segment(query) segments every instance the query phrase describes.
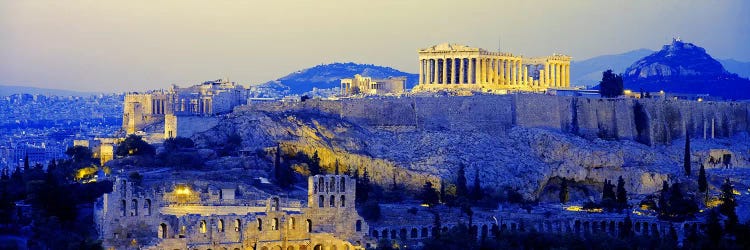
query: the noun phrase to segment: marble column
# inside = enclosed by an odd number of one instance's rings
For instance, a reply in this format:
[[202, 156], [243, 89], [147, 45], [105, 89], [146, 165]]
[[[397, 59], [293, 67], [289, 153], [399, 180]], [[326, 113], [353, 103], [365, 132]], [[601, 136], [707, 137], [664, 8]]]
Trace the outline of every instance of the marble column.
[[473, 78], [475, 75], [474, 73], [473, 58], [468, 58], [468, 69], [466, 77], [467, 77], [467, 83], [472, 84], [474, 83]]
[[510, 70], [507, 69], [510, 68], [510, 63], [508, 63], [508, 59], [506, 58], [507, 59], [503, 59], [503, 79], [505, 82], [505, 86], [510, 85]]
[[477, 84], [481, 84], [481, 71], [482, 61], [481, 57], [479, 57], [475, 59], [475, 83]]
[[432, 84], [436, 84], [437, 83], [438, 75], [438, 67], [437, 69], [438, 64], [436, 63], [438, 63], [437, 59], [431, 59], [432, 71], [432, 77], [431, 82]]
[[566, 63], [565, 66], [565, 87], [568, 88], [570, 87], [570, 63]]
[[419, 75], [420, 77], [419, 84], [424, 84], [424, 60], [420, 60]]
[[527, 66], [524, 66], [522, 67], [523, 71], [523, 83], [521, 83], [525, 86], [530, 86], [530, 83], [528, 81], [528, 70]]
[[458, 71], [458, 84], [463, 84], [464, 80], [464, 76], [463, 74], [465, 67], [463, 58], [458, 58], [458, 65], [457, 63]]
[[442, 66], [441, 78], [442, 84], [446, 84], [447, 82], [447, 60], [448, 59], [444, 58], [441, 60], [443, 61]]

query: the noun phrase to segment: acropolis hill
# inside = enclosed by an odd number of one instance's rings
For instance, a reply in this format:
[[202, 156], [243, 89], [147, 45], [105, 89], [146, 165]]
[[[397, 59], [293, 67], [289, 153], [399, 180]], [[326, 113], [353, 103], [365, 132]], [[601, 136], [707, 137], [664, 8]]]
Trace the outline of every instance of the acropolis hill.
[[395, 180], [413, 189], [421, 187], [425, 180], [452, 182], [459, 165], [464, 164], [472, 172], [478, 167], [485, 188], [515, 187], [528, 198], [536, 198], [544, 195], [545, 184], [554, 176], [570, 178], [578, 182], [595, 184], [624, 175], [632, 193], [650, 193], [659, 189], [663, 180], [673, 180], [680, 175], [685, 128], [694, 139], [693, 166], [703, 162], [710, 169], [709, 155], [730, 153], [733, 166], [748, 166], [750, 144], [747, 135], [750, 130], [750, 104], [729, 102], [695, 102], [674, 100], [614, 99], [551, 96], [538, 94], [480, 95], [471, 96], [418, 96], [369, 98], [332, 101], [326, 100], [308, 100], [304, 102], [274, 102], [256, 103], [241, 107], [219, 121], [217, 126], [192, 137], [200, 146], [209, 147], [223, 144], [235, 130], [242, 138], [242, 145], [248, 149], [274, 147], [278, 141], [286, 154], [293, 154], [300, 151], [311, 156], [317, 149], [324, 167], [331, 169], [337, 159], [342, 166], [367, 167], [375, 182], [386, 185]]

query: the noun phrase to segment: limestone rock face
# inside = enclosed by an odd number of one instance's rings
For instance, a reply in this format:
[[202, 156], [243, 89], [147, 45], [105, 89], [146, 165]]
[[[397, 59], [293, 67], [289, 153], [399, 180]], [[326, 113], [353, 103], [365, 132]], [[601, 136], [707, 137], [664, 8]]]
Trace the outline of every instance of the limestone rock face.
[[[249, 107], [237, 110], [212, 129], [194, 136], [193, 140], [201, 147], [221, 146], [228, 136], [236, 133], [242, 137], [244, 149], [257, 149], [273, 147], [280, 143], [283, 151], [290, 153], [301, 152], [310, 156], [317, 150], [323, 167], [331, 171], [337, 158], [344, 171], [348, 168], [367, 169], [374, 182], [388, 187], [394, 180], [413, 190], [420, 188], [427, 180], [437, 185], [455, 182], [456, 172], [461, 165], [466, 165], [468, 184], [474, 183], [474, 171], [478, 169], [482, 186], [492, 190], [508, 188], [517, 190], [527, 198], [537, 198], [552, 177], [562, 177], [594, 185], [607, 179], [615, 180], [621, 175], [626, 181], [629, 193], [651, 193], [660, 189], [662, 181], [670, 180], [682, 175], [682, 143], [677, 132], [664, 138], [670, 145], [649, 146], [627, 138], [604, 140], [584, 134], [578, 135], [562, 130], [558, 119], [557, 127], [530, 126], [542, 122], [529, 114], [509, 121], [503, 120], [512, 115], [472, 114], [473, 110], [482, 108], [482, 102], [495, 103], [493, 99], [484, 97], [460, 103], [462, 105], [446, 107], [437, 102], [431, 103], [433, 109], [443, 109], [442, 116], [438, 110], [425, 111], [430, 105], [414, 102], [421, 110], [414, 116], [397, 116], [410, 113], [409, 108], [393, 107], [393, 113], [378, 113], [380, 109], [373, 109], [371, 115], [343, 112], [340, 105], [349, 104], [319, 102], [286, 104], [273, 107]], [[737, 132], [719, 140], [693, 140], [695, 169], [711, 149], [726, 148], [733, 153], [734, 164], [748, 166], [750, 143], [745, 132]], [[605, 120], [631, 119], [613, 115], [606, 116], [595, 109], [589, 109], [591, 115]], [[509, 110], [521, 108], [500, 96], [500, 103], [509, 103]], [[418, 120], [414, 126], [409, 126], [408, 119]], [[614, 125], [613, 129], [624, 129], [625, 125]], [[396, 105], [387, 99], [382, 105]], [[448, 99], [447, 103], [453, 105], [456, 100]], [[382, 120], [378, 117], [395, 117]], [[614, 107], [620, 104], [608, 103]]]

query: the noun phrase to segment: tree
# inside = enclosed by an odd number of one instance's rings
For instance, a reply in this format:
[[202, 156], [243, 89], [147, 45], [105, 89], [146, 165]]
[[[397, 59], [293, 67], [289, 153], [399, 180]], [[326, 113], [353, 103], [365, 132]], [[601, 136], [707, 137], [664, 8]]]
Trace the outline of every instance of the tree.
[[121, 156], [133, 156], [138, 155], [149, 156], [153, 156], [155, 153], [155, 148], [143, 140], [141, 136], [130, 134], [126, 139], [119, 143], [116, 151], [116, 155]]
[[621, 175], [618, 179], [617, 190], [616, 199], [617, 197], [617, 203], [621, 206], [619, 207], [623, 208], [627, 207], [627, 192], [625, 189], [625, 184], [624, 180]]
[[737, 205], [734, 195], [734, 188], [729, 179], [727, 178], [724, 183], [721, 187], [722, 192], [720, 198], [722, 202], [719, 208], [719, 212], [727, 217], [726, 226], [728, 231], [731, 231], [738, 222], [738, 218], [735, 209]]
[[685, 138], [686, 136], [685, 142], [684, 163], [684, 167], [686, 175], [689, 176], [691, 175], [691, 170], [690, 141], [690, 137], [688, 132], [686, 128]]
[[339, 175], [339, 161], [337, 158], [335, 161], [335, 173], [333, 174], [338, 175]]
[[604, 201], [607, 200], [616, 200], [616, 195], [614, 191], [614, 186], [612, 185], [610, 180], [605, 179], [604, 185], [603, 188], [602, 200]]
[[700, 165], [698, 180], [698, 188], [701, 193], [706, 193], [708, 190], [707, 179], [705, 169], [703, 164]]
[[78, 146], [69, 147], [65, 152], [74, 162], [79, 163], [87, 163], [91, 161], [92, 159], [92, 151], [88, 147], [77, 145]]
[[479, 175], [479, 170], [480, 169], [476, 168], [475, 173], [475, 177], [473, 187], [471, 194], [471, 199], [475, 201], [478, 201], [483, 199], [484, 195], [482, 190], [481, 187]]
[[318, 155], [318, 151], [316, 150], [313, 155], [308, 166], [309, 172], [310, 172], [310, 176], [313, 176], [321, 174], [320, 159]]
[[181, 137], [177, 136], [179, 137], [170, 138], [166, 139], [163, 144], [164, 147], [166, 151], [172, 152], [183, 149], [191, 148], [195, 147], [195, 144], [193, 140], [189, 138]]
[[666, 214], [667, 210], [667, 209], [670, 205], [669, 204], [669, 185], [666, 180], [664, 181], [663, 182], [663, 186], [661, 191], [660, 192], [660, 196], [658, 202], [658, 207], [660, 211], [661, 214]]
[[423, 204], [427, 204], [429, 206], [434, 206], [434, 205], [439, 203], [439, 199], [437, 191], [435, 189], [430, 181], [427, 181], [423, 186], [423, 188], [421, 194], [419, 195], [421, 199]]
[[709, 213], [709, 215], [706, 221], [706, 234], [708, 237], [709, 241], [714, 248], [718, 246], [724, 234], [717, 211], [712, 209]]
[[566, 178], [562, 178], [559, 195], [560, 202], [564, 204], [568, 202], [570, 197], [569, 196], [569, 190], [568, 183]]
[[276, 180], [278, 185], [283, 188], [286, 188], [292, 185], [294, 181], [293, 171], [291, 169], [287, 164], [282, 163], [281, 157], [282, 151], [279, 144], [277, 145], [274, 163], [274, 176]]
[[610, 98], [619, 96], [623, 94], [624, 89], [622, 76], [617, 74], [613, 73], [611, 69], [603, 72], [602, 79], [600, 83], [600, 93], [602, 97]]
[[28, 155], [28, 153], [26, 153], [24, 157], [24, 165], [23, 167], [24, 173], [28, 174], [30, 169], [30, 165]]
[[355, 198], [357, 203], [361, 203], [365, 202], [369, 200], [369, 195], [371, 187], [370, 188], [370, 183], [369, 174], [367, 168], [364, 168], [363, 174], [361, 178], [357, 178], [356, 181], [356, 196]]
[[466, 197], [467, 193], [468, 193], [466, 177], [465, 176], [465, 167], [462, 163], [457, 174], [456, 187], [456, 194], [457, 198]]

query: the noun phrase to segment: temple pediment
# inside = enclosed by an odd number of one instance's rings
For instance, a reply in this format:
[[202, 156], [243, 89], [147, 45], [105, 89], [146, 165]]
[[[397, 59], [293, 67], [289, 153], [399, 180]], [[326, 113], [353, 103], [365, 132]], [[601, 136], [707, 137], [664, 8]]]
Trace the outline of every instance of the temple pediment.
[[422, 49], [418, 52], [429, 52], [448, 51], [480, 51], [480, 49], [479, 48], [475, 48], [460, 44], [450, 43], [442, 43], [437, 45], [436, 45], [423, 49]]

